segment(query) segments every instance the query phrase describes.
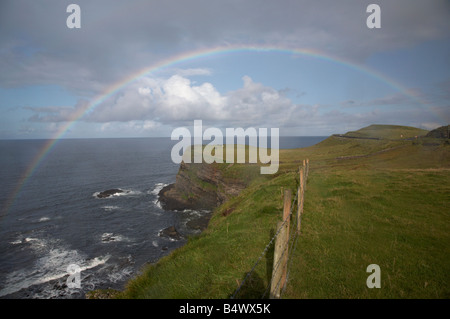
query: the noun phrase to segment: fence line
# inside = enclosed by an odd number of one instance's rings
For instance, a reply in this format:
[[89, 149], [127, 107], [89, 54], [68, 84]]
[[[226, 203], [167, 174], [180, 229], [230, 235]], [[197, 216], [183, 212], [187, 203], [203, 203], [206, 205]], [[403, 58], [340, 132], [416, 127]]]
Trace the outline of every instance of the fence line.
[[[231, 297], [233, 300], [238, 295], [244, 285], [250, 278], [254, 272], [257, 266], [269, 250], [274, 243], [274, 255], [271, 278], [261, 298], [265, 298], [270, 289], [270, 298], [280, 298], [286, 287], [286, 284], [289, 277], [289, 272], [292, 259], [289, 254], [295, 250], [301, 227], [301, 219], [303, 211], [304, 198], [304, 194], [306, 187], [306, 183], [309, 171], [309, 159], [303, 160], [303, 165], [299, 170], [299, 184], [293, 200], [291, 202], [292, 194], [289, 189], [284, 190], [283, 219], [277, 223], [277, 229], [274, 235], [264, 249], [251, 269], [247, 274], [234, 293]], [[293, 210], [297, 202], [297, 212], [293, 215]], [[293, 226], [291, 227], [290, 219], [293, 219]], [[290, 227], [294, 230], [290, 232]]]

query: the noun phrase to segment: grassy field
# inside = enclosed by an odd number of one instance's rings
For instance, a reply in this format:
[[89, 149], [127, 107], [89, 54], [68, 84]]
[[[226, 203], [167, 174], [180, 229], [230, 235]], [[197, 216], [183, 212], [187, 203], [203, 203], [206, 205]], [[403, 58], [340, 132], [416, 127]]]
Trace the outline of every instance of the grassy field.
[[[255, 263], [276, 230], [276, 223], [282, 218], [282, 189], [288, 188], [294, 191], [298, 184], [298, 169], [303, 159], [310, 158], [310, 172], [307, 184], [302, 229], [295, 251], [291, 253], [289, 278], [283, 298], [450, 298], [450, 146], [444, 140], [414, 139], [416, 135], [424, 135], [426, 131], [407, 127], [391, 126], [371, 126], [343, 136], [334, 136], [312, 147], [280, 151], [280, 167], [277, 174], [255, 179], [242, 193], [216, 209], [208, 227], [201, 235], [190, 238], [187, 244], [156, 263], [143, 269], [142, 274], [130, 282], [125, 290], [115, 295], [119, 298], [229, 298]], [[238, 298], [260, 298], [270, 283], [274, 249], [270, 248], [240, 292]], [[381, 289], [369, 289], [366, 285], [367, 274], [366, 267], [370, 264], [379, 264], [381, 271]], [[234, 169], [224, 164], [223, 169], [229, 169], [232, 176], [245, 169], [245, 165], [234, 165]]]

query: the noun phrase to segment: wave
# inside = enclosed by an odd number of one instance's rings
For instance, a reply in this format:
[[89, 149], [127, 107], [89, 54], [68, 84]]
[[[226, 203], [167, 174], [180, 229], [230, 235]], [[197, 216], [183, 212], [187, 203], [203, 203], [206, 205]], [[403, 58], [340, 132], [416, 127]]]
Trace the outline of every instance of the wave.
[[[95, 192], [91, 195], [98, 199], [106, 199], [118, 197], [129, 196], [137, 196], [142, 195], [142, 192], [138, 190], [133, 190], [117, 188], [117, 189]], [[103, 197], [100, 195], [111, 191], [111, 193], [106, 196]], [[112, 192], [115, 191], [117, 192]]]
[[160, 199], [156, 199], [152, 201], [154, 205], [160, 209], [163, 209], [160, 201], [158, 200]]
[[130, 241], [128, 238], [119, 234], [109, 233], [103, 233], [101, 237], [101, 239], [102, 243], [117, 242]]
[[131, 278], [134, 272], [134, 270], [132, 266], [134, 263], [134, 259], [130, 254], [126, 257], [120, 258], [120, 262], [119, 262], [112, 267], [112, 269], [110, 269], [109, 268], [107, 277], [110, 283], [115, 283], [123, 281], [126, 278]]
[[[85, 261], [81, 263], [81, 267], [77, 264], [79, 266], [78, 270], [80, 272], [97, 267], [97, 266], [105, 264], [110, 257], [109, 255], [105, 255], [107, 256], [96, 257], [90, 260]], [[40, 280], [37, 281], [33, 284], [42, 284], [51, 281], [63, 278], [69, 275], [66, 268], [66, 272], [63, 272], [44, 277]]]
[[102, 207], [105, 211], [111, 211], [120, 209], [120, 207], [119, 206], [107, 205]]
[[[67, 249], [65, 245], [59, 240], [53, 239], [45, 239], [33, 237], [16, 240], [13, 244], [22, 244], [26, 245], [39, 256], [32, 268], [28, 268], [18, 269], [6, 274], [4, 285], [0, 290], [0, 297], [15, 293], [23, 289], [29, 288], [35, 285], [41, 285], [52, 281], [61, 279], [69, 275], [67, 268], [70, 264], [75, 264], [79, 266], [80, 271], [82, 271], [94, 268], [107, 262], [110, 257], [109, 255], [96, 257], [92, 259], [89, 259], [81, 253], [74, 249]], [[55, 297], [51, 294], [57, 294], [57, 292], [47, 291], [44, 293], [50, 297]]]
[[161, 190], [165, 187], [169, 185], [170, 184], [162, 183], [156, 183], [154, 189], [148, 192], [149, 194], [158, 195]]
[[154, 189], [146, 193], [151, 194], [157, 196], [157, 198], [156, 199], [152, 201], [154, 205], [160, 209], [163, 209], [161, 203], [159, 199], [159, 192], [165, 187], [169, 185], [170, 184], [162, 183], [156, 183]]
[[202, 210], [186, 209], [179, 212], [180, 219], [179, 224], [180, 231], [187, 234], [197, 234], [202, 232], [206, 228], [208, 223], [211, 216], [211, 210]]

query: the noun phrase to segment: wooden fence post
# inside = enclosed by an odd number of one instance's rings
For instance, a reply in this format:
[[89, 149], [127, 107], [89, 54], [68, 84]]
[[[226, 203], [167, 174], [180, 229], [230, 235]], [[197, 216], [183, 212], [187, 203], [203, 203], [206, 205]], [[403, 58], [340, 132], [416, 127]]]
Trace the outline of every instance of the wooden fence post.
[[298, 197], [298, 201], [297, 220], [297, 230], [298, 234], [300, 234], [301, 220], [301, 216], [303, 212], [303, 201], [304, 195], [303, 197], [304, 191], [304, 168], [300, 168], [299, 175], [299, 185], [297, 197]]
[[292, 195], [290, 189], [284, 189], [283, 221], [277, 223], [277, 230], [280, 229], [280, 231], [275, 241], [275, 247], [273, 265], [273, 269], [270, 293], [270, 298], [280, 298], [280, 293], [286, 282], [287, 276], [288, 247], [290, 219], [291, 199]]
[[308, 177], [309, 171], [309, 159], [306, 159], [306, 176], [305, 174], [307, 180]]
[[281, 282], [280, 287], [283, 288], [286, 282], [287, 276], [287, 269], [288, 253], [288, 248], [290, 224], [291, 202], [292, 198], [292, 194], [290, 189], [286, 189], [284, 195], [283, 221], [285, 221], [285, 225], [284, 227], [286, 232], [284, 237], [286, 247], [283, 256], [283, 260], [282, 264], [283, 268], [282, 278]]
[[[292, 195], [290, 189], [284, 189], [283, 220], [277, 223], [277, 230], [279, 232], [275, 240], [274, 254], [272, 276], [270, 291], [270, 299], [280, 298], [282, 290], [286, 284], [287, 278], [287, 266], [289, 258], [288, 254], [290, 222], [291, 204]], [[298, 209], [297, 210], [297, 235], [300, 235], [301, 223], [301, 217], [303, 213], [304, 201], [304, 194], [306, 187], [306, 181], [308, 176], [309, 166], [309, 159], [303, 160], [303, 165], [299, 170], [299, 186], [297, 190]]]
[[275, 241], [274, 252], [273, 267], [271, 283], [270, 294], [270, 299], [276, 299], [280, 298], [281, 286], [282, 277], [283, 271], [282, 259], [285, 246], [285, 232], [286, 228], [283, 226], [282, 228], [283, 222], [279, 221], [277, 224], [277, 230], [281, 228], [281, 229]]

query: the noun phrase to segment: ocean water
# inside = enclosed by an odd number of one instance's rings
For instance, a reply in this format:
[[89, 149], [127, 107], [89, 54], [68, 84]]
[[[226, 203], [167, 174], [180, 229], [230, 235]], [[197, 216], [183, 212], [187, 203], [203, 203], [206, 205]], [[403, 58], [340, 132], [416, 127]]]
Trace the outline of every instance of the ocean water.
[[[2, 212], [0, 219], [0, 298], [84, 298], [86, 292], [95, 289], [122, 289], [128, 280], [139, 273], [145, 264], [154, 262], [186, 242], [186, 237], [199, 231], [188, 227], [190, 222], [200, 219], [210, 212], [189, 210], [178, 212], [161, 210], [158, 200], [158, 192], [164, 186], [175, 181], [178, 165], [171, 162], [170, 151], [176, 142], [166, 138], [139, 138], [135, 139], [68, 139], [58, 141], [17, 193], [15, 190], [23, 174], [45, 145], [45, 140], [0, 140], [0, 178], [1, 182], [0, 205]], [[304, 147], [318, 143], [327, 137], [280, 137], [280, 148], [291, 148]], [[160, 231], [173, 225], [185, 238], [177, 240], [160, 236]], [[122, 189], [123, 193], [101, 199], [96, 196], [99, 192], [114, 188]], [[70, 265], [76, 265], [77, 272], [74, 277]], [[5, 208], [13, 196], [12, 203], [5, 212]]]

